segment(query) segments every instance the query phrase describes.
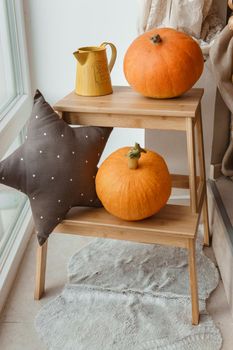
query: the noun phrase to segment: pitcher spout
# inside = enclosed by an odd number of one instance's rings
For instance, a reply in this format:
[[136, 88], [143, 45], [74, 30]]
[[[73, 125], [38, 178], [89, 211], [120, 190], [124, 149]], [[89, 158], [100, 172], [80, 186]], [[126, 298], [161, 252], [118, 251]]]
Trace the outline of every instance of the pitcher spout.
[[78, 50], [74, 52], [73, 53], [74, 57], [76, 58], [79, 63], [83, 65], [86, 61], [88, 54], [87, 52], [79, 50]]

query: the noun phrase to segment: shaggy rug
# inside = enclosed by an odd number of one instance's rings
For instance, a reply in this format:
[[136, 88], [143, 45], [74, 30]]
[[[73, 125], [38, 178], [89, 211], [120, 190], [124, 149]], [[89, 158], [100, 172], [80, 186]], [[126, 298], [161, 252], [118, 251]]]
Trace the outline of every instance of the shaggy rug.
[[202, 246], [199, 238], [197, 242], [197, 262], [199, 293], [200, 323], [197, 327], [191, 325], [191, 310], [187, 253], [185, 249], [112, 240], [96, 239], [72, 257], [69, 262], [68, 267], [69, 281], [61, 294], [42, 308], [36, 318], [35, 323], [39, 335], [50, 350], [187, 350], [216, 350], [221, 348], [222, 340], [220, 332], [206, 311], [205, 302], [209, 295], [217, 286], [219, 279], [217, 270], [213, 263], [202, 252]]

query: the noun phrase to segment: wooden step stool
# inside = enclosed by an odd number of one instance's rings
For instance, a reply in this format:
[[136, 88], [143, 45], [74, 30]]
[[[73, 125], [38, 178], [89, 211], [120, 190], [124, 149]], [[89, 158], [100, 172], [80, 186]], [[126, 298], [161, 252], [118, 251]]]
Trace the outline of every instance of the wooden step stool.
[[[102, 237], [146, 243], [169, 245], [188, 249], [189, 257], [190, 286], [192, 306], [192, 324], [197, 325], [199, 321], [199, 311], [197, 277], [196, 271], [195, 248], [197, 230], [201, 213], [203, 213], [204, 231], [204, 244], [209, 246], [209, 233], [205, 173], [201, 108], [200, 104], [204, 89], [192, 89], [181, 97], [175, 99], [159, 100], [146, 98], [134, 92], [128, 87], [114, 87], [114, 93], [110, 95], [97, 97], [86, 97], [78, 96], [73, 92], [55, 104], [54, 108], [67, 123], [81, 125], [158, 129], [163, 130], [180, 130], [186, 132], [189, 175], [172, 175], [173, 187], [190, 189], [190, 206], [171, 205], [167, 204], [159, 213], [145, 220], [134, 222], [123, 221], [107, 213], [104, 208], [72, 208], [66, 218], [56, 228], [53, 232], [89, 236]], [[38, 246], [37, 257], [35, 299], [40, 299], [44, 291], [47, 248], [47, 242], [42, 247]], [[200, 174], [196, 175], [195, 128], [197, 132], [198, 155]]]

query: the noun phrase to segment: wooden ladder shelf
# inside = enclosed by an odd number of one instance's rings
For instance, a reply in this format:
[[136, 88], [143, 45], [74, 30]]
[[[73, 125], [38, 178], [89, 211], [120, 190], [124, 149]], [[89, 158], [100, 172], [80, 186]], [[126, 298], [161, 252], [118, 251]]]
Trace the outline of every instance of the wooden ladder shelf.
[[[201, 108], [201, 100], [203, 93], [203, 89], [192, 89], [179, 98], [167, 100], [160, 100], [148, 99], [135, 93], [128, 87], [114, 87], [114, 94], [97, 97], [86, 97], [78, 96], [73, 92], [55, 104], [54, 108], [67, 123], [81, 125], [158, 129], [163, 130], [180, 130], [186, 133], [189, 176], [176, 174], [172, 175], [173, 187], [189, 189], [190, 193], [190, 206], [184, 206], [167, 204], [159, 213], [145, 220], [134, 222], [123, 221], [107, 213], [104, 208], [87, 208], [79, 207], [71, 209], [65, 219], [55, 228], [54, 233], [61, 233], [100, 237], [132, 241], [153, 244], [161, 244], [184, 248], [188, 249], [189, 257], [190, 289], [192, 305], [192, 323], [196, 326], [199, 322], [199, 311], [197, 278], [195, 254], [196, 236], [201, 213], [203, 214], [204, 230], [204, 244], [209, 246], [209, 231], [204, 154]], [[47, 242], [42, 247], [38, 246], [37, 261], [35, 299], [40, 299], [44, 291], [47, 250]], [[197, 177], [196, 162], [196, 142], [198, 147], [199, 174]], [[195, 139], [195, 129], [197, 134]]]

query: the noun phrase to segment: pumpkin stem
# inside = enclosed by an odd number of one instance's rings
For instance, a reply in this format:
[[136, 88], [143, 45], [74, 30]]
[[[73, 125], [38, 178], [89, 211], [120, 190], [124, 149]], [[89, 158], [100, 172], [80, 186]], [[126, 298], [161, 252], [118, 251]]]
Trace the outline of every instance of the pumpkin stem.
[[153, 38], [152, 36], [150, 40], [155, 44], [158, 44], [162, 42], [161, 36], [158, 34], [154, 35]]
[[138, 166], [138, 161], [141, 156], [141, 153], [146, 153], [146, 150], [140, 147], [141, 146], [137, 143], [134, 144], [136, 145], [132, 148], [130, 150], [127, 155], [128, 159], [128, 167], [131, 169], [136, 169]]

